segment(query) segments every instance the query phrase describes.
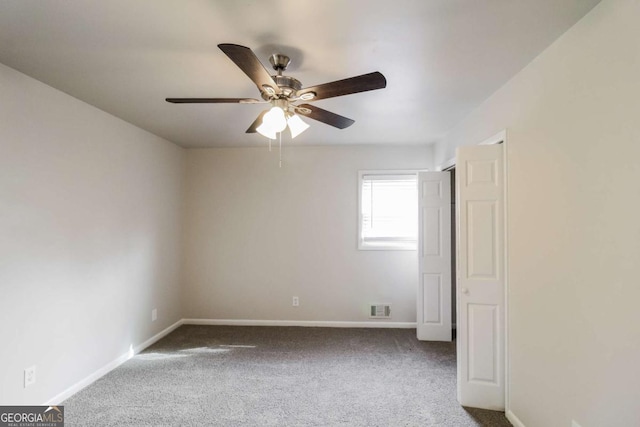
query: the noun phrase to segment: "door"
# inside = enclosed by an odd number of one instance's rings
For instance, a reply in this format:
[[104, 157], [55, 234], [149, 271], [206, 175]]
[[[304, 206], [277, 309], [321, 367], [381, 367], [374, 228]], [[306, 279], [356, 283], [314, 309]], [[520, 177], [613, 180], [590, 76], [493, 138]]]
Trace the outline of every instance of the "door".
[[467, 147], [460, 147], [457, 152], [456, 168], [457, 244], [457, 307], [458, 399], [461, 405], [496, 410], [504, 410], [505, 400], [505, 363], [504, 354], [505, 338], [504, 327], [505, 323], [504, 230], [504, 174], [503, 145], [482, 145]]
[[417, 301], [417, 336], [418, 340], [439, 341], [452, 341], [451, 308], [451, 223], [450, 206], [451, 200], [450, 177], [449, 172], [418, 172], [419, 221], [419, 240], [418, 245], [419, 267], [419, 282]]

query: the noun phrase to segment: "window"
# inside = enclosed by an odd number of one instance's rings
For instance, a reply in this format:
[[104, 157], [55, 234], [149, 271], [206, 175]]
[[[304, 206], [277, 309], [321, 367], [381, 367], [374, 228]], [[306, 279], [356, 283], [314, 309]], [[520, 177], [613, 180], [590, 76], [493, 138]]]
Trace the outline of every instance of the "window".
[[417, 246], [418, 213], [417, 200], [417, 180], [415, 171], [360, 171], [359, 176], [359, 249], [386, 250], [415, 250]]

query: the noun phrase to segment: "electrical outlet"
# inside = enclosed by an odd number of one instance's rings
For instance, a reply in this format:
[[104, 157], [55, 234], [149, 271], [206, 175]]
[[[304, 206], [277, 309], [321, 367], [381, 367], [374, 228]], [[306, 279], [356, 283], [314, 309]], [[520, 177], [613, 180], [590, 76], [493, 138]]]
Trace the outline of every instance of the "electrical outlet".
[[157, 319], [157, 309], [154, 308], [151, 313], [151, 318], [152, 322], [156, 321]]
[[299, 298], [296, 296], [294, 296], [292, 300], [292, 305], [295, 307], [299, 306]]
[[36, 366], [31, 366], [33, 367], [26, 368], [24, 371], [24, 386], [25, 388], [35, 383], [36, 381]]
[[582, 427], [574, 420], [572, 420], [572, 422], [571, 427]]

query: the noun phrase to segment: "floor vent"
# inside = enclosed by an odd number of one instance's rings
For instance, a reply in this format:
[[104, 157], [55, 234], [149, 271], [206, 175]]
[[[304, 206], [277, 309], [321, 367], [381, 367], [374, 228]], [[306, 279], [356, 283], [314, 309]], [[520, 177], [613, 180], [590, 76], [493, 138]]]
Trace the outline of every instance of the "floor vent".
[[370, 318], [391, 318], [391, 309], [390, 304], [372, 304], [370, 307]]

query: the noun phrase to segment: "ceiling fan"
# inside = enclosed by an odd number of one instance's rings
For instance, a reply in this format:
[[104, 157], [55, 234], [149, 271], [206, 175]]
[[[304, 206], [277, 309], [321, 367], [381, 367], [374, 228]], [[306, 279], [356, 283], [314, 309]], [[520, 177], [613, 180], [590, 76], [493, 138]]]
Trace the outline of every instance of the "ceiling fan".
[[277, 74], [272, 76], [265, 68], [250, 48], [234, 44], [219, 44], [218, 46], [257, 86], [263, 101], [252, 98], [165, 98], [168, 103], [232, 103], [247, 104], [270, 103], [271, 108], [262, 112], [246, 131], [246, 133], [259, 133], [271, 139], [275, 139], [277, 133], [284, 131], [288, 125], [293, 138], [308, 128], [308, 124], [304, 123], [297, 114], [319, 121], [340, 129], [348, 128], [355, 121], [339, 115], [303, 102], [308, 102], [378, 89], [386, 88], [386, 79], [379, 71], [310, 87], [304, 88], [299, 80], [282, 74], [290, 63], [290, 58], [282, 54], [272, 54], [269, 60]]

